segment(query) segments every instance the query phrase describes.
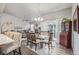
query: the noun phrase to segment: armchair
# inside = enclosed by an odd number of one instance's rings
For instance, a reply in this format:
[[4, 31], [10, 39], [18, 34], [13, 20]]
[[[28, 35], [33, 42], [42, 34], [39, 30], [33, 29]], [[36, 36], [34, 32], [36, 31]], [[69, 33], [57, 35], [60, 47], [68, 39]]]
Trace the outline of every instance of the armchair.
[[[4, 34], [6, 35], [13, 40], [14, 40], [14, 42], [3, 46], [1, 49], [1, 51], [3, 54], [7, 54], [13, 51], [14, 55], [16, 52], [20, 54], [21, 54], [21, 34], [16, 32], [5, 32]], [[16, 49], [19, 49], [19, 52], [17, 52]]]

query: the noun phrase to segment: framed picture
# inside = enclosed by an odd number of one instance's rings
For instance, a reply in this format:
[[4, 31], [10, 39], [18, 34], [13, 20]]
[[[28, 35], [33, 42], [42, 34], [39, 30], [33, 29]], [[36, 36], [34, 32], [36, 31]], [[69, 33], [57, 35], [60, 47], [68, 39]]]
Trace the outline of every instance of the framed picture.
[[73, 18], [73, 30], [79, 33], [79, 6], [77, 6], [74, 13]]

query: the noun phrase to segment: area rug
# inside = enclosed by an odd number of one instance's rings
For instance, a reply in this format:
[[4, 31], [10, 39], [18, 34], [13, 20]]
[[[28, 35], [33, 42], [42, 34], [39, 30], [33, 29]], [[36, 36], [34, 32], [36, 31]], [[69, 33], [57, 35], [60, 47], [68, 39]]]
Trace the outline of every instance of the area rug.
[[30, 48], [29, 48], [26, 46], [22, 46], [21, 49], [22, 55], [39, 55], [37, 53]]
[[[21, 55], [39, 55], [37, 53], [30, 48], [29, 48], [26, 46], [21, 46]], [[6, 54], [9, 55], [13, 55], [13, 52], [8, 53], [10, 54]], [[16, 53], [15, 55], [20, 55]], [[1, 52], [0, 55], [3, 55]], [[18, 50], [19, 49], [15, 50], [18, 51]]]

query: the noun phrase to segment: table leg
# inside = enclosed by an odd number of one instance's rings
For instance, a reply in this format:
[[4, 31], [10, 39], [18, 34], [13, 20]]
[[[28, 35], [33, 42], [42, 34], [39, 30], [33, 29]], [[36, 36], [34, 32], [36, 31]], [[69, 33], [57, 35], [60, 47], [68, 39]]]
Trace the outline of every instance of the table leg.
[[43, 47], [43, 42], [40, 43], [41, 47], [42, 49]]

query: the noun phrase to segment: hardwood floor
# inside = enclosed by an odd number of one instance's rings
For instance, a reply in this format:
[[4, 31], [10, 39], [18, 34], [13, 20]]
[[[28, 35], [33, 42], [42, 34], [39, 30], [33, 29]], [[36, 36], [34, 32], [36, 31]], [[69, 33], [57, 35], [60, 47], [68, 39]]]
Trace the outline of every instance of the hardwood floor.
[[[52, 48], [48, 49], [48, 45], [44, 45], [44, 47], [43, 48], [39, 48], [39, 45], [36, 51], [35, 51], [33, 46], [33, 48], [30, 48], [37, 53], [39, 54], [37, 55], [72, 55], [73, 54], [71, 49], [67, 49], [67, 48], [62, 46], [58, 44], [54, 44], [54, 46]], [[23, 41], [22, 44], [23, 46], [27, 46], [29, 48], [31, 47], [26, 45], [26, 41]]]
[[43, 49], [38, 49], [37, 52], [38, 54], [45, 55], [72, 55], [72, 53], [70, 49], [66, 49], [66, 48], [62, 46], [57, 46], [59, 47], [56, 46], [54, 47], [49, 50], [48, 47], [44, 47]]

